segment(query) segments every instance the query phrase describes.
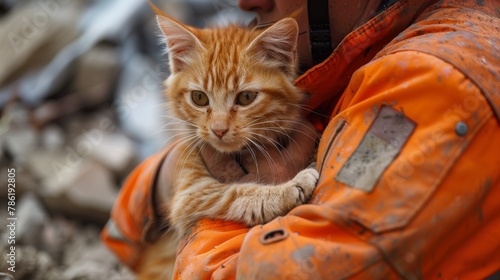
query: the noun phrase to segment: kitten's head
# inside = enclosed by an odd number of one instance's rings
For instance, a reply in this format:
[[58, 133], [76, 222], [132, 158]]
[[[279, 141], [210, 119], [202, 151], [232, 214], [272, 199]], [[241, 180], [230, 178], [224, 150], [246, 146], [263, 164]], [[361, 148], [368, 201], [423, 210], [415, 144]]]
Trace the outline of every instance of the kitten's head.
[[185, 138], [190, 137], [194, 140], [201, 140], [222, 152], [236, 152], [247, 146], [257, 146], [277, 144], [276, 140], [286, 137], [295, 124], [300, 114], [300, 107], [305, 96], [293, 84], [297, 70], [296, 47], [298, 28], [296, 21], [290, 18], [284, 19], [263, 30], [247, 29], [233, 25], [227, 27], [211, 29], [198, 29], [186, 26], [170, 18], [158, 16], [158, 23], [165, 36], [171, 72], [166, 82], [166, 93], [171, 105], [171, 109], [177, 118], [187, 122]]

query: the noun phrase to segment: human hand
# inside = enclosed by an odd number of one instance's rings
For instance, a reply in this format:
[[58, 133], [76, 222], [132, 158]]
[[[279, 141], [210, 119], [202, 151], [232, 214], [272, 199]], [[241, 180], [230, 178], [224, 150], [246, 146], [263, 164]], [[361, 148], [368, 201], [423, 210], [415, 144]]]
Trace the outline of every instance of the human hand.
[[266, 146], [262, 150], [254, 147], [250, 150], [246, 149], [240, 153], [238, 159], [233, 155], [223, 154], [216, 151], [212, 148], [206, 148], [201, 151], [202, 156], [206, 164], [208, 169], [214, 177], [223, 182], [256, 182], [272, 184], [276, 184], [285, 182], [291, 179], [299, 172], [304, 169], [310, 164], [310, 160], [319, 136], [312, 124], [305, 120], [301, 120], [296, 127], [289, 141], [285, 147], [280, 149], [272, 145]]

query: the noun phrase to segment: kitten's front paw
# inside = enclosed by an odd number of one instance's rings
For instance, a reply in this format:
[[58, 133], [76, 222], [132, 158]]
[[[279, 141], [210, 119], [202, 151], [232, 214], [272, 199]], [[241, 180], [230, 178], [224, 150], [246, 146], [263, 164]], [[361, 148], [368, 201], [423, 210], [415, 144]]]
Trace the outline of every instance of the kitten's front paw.
[[298, 190], [298, 194], [297, 199], [298, 203], [304, 203], [308, 201], [311, 197], [316, 186], [319, 176], [319, 174], [317, 170], [313, 168], [308, 168], [303, 170], [296, 175], [292, 181], [295, 183], [294, 186]]

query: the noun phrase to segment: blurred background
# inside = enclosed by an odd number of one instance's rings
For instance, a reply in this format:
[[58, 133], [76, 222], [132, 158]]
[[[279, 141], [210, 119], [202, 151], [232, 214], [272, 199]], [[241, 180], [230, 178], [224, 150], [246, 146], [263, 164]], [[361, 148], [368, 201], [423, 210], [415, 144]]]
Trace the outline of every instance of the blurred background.
[[[164, 130], [168, 113], [165, 109], [162, 82], [168, 75], [167, 60], [152, 11], [145, 0], [0, 0], [0, 260], [0, 272], [8, 272], [8, 229], [7, 194], [8, 170], [15, 169], [16, 265], [15, 279], [133, 279], [133, 275], [100, 242], [99, 233], [106, 221], [122, 182], [135, 165], [164, 147], [169, 136]], [[168, 14], [185, 23], [201, 27], [221, 18], [237, 18], [243, 22], [250, 21], [253, 16], [237, 10], [236, 0], [155, 0], [155, 4]], [[0, 274], [0, 279], [9, 279], [9, 276]]]

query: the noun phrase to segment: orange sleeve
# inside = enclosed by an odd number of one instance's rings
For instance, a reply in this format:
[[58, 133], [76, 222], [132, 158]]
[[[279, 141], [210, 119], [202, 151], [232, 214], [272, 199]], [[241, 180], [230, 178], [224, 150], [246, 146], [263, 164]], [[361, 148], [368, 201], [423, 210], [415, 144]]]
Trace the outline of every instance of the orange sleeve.
[[318, 167], [320, 178], [311, 204], [299, 206], [284, 217], [280, 217], [267, 224], [248, 229], [234, 223], [203, 220], [179, 248], [174, 279], [180, 279], [273, 279], [398, 279], [402, 278], [483, 279], [500, 269], [500, 205], [497, 201], [500, 197], [500, 128], [487, 101], [476, 86], [459, 71], [449, 64], [431, 55], [410, 51], [402, 51], [385, 56], [366, 65], [355, 72], [337, 109], [340, 113], [331, 120], [322, 137], [318, 153]]
[[154, 185], [158, 171], [165, 158], [170, 150], [168, 147], [165, 151], [151, 156], [134, 169], [132, 173], [126, 179], [115, 202], [112, 210], [110, 219], [101, 234], [101, 239], [105, 245], [113, 251], [123, 263], [133, 269], [137, 266], [144, 248], [144, 243], [150, 241], [154, 240], [161, 231], [160, 221], [161, 217], [158, 215], [153, 202], [154, 192]]

